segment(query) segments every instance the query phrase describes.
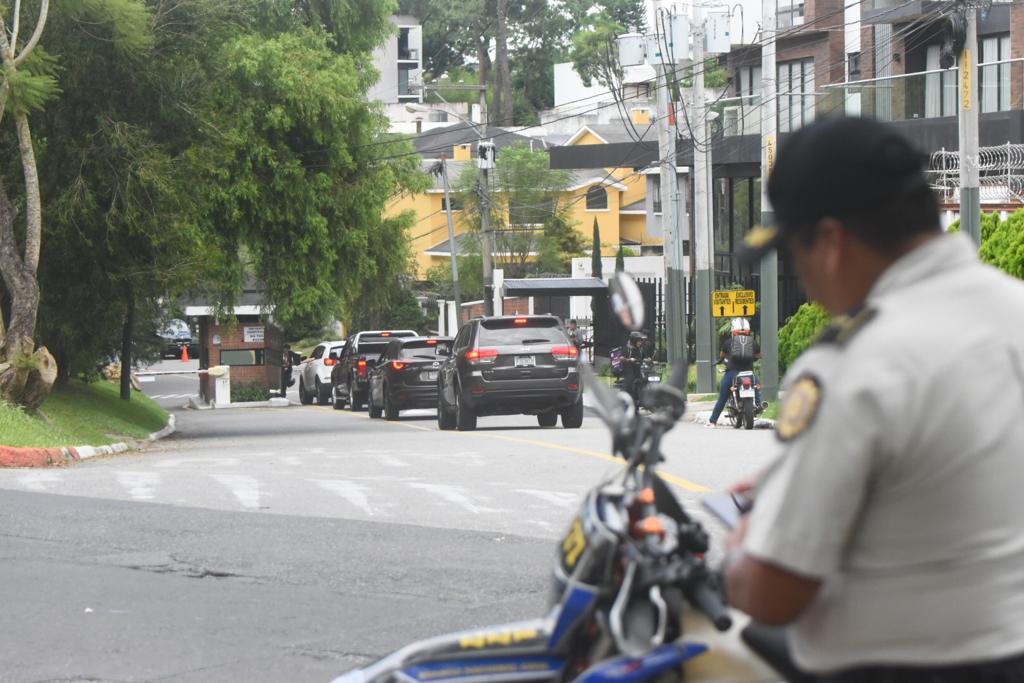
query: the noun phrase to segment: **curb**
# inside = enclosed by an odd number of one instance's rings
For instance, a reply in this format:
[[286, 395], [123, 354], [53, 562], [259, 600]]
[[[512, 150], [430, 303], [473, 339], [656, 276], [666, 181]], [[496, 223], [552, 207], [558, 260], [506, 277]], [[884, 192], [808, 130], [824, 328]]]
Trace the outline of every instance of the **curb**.
[[214, 403], [206, 404], [201, 403], [193, 397], [189, 397], [189, 408], [195, 410], [234, 409], [238, 408], [242, 409], [253, 408], [284, 408], [299, 405], [299, 403], [282, 397], [275, 397], [266, 401], [248, 402], [233, 402], [227, 405], [218, 405]]
[[[110, 455], [130, 450], [128, 443], [121, 442], [113, 444], [100, 446], [84, 446], [55, 448], [25, 448], [0, 446], [0, 468], [31, 468], [64, 466], [77, 461], [104, 455]], [[174, 432], [176, 428], [175, 417], [172, 413], [169, 417], [168, 424], [162, 429], [149, 435], [147, 440], [155, 441], [166, 437]]]

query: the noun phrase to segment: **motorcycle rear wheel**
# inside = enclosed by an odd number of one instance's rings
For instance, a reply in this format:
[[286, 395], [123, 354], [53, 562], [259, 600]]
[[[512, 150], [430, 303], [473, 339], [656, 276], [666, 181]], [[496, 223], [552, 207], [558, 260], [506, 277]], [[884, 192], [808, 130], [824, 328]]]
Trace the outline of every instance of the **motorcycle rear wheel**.
[[744, 423], [745, 428], [750, 431], [754, 426], [754, 398], [744, 398], [742, 405], [742, 418], [740, 422]]

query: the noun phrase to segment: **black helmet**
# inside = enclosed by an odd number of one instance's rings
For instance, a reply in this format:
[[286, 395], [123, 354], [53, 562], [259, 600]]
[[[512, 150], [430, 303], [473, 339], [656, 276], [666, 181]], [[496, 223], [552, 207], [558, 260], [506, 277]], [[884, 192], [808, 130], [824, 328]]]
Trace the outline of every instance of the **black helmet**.
[[641, 340], [646, 340], [646, 336], [643, 332], [639, 331], [634, 331], [630, 333], [629, 338], [630, 342]]

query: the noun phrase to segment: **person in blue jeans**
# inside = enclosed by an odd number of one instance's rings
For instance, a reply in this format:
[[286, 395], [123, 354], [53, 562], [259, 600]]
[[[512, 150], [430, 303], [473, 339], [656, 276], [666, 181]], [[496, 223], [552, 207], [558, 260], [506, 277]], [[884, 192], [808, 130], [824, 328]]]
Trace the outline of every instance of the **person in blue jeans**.
[[[752, 371], [754, 366], [754, 360], [761, 357], [759, 345], [752, 336], [749, 321], [744, 318], [733, 318], [731, 325], [731, 336], [725, 341], [720, 352], [720, 358], [727, 362], [727, 369], [721, 381], [719, 396], [708, 423], [708, 428], [716, 428], [718, 420], [729, 398], [731, 387], [737, 374], [744, 371]], [[760, 390], [756, 391], [755, 404], [759, 409], [761, 405]]]

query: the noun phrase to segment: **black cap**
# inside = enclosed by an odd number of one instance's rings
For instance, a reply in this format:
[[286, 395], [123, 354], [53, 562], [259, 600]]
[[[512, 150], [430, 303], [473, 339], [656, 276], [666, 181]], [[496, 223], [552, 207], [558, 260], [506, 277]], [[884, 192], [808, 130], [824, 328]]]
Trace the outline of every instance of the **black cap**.
[[927, 158], [892, 127], [873, 119], [842, 117], [818, 120], [789, 135], [780, 148], [776, 162], [768, 181], [768, 194], [774, 214], [773, 225], [755, 227], [746, 236], [737, 256], [743, 262], [753, 262], [772, 249], [779, 247], [789, 235], [810, 230], [822, 219], [828, 217], [844, 219], [886, 207], [909, 192], [929, 185], [924, 170]]

